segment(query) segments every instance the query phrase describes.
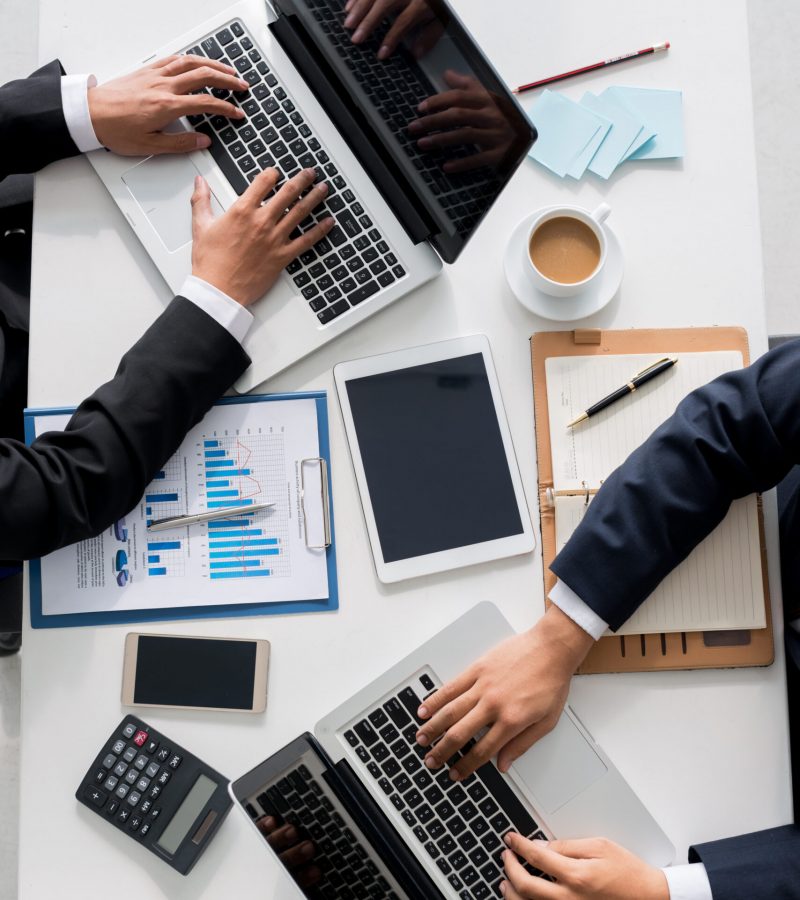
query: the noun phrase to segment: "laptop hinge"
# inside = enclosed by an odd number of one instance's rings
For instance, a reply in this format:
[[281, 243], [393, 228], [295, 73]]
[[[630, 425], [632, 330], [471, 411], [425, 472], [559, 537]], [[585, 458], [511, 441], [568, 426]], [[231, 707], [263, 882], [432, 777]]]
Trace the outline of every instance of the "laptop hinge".
[[333, 766], [340, 781], [339, 787], [347, 792], [349, 796], [347, 807], [354, 819], [370, 838], [385, 863], [411, 900], [430, 900], [442, 897], [442, 893], [429, 877], [424, 869], [397, 834], [396, 829], [365, 789], [347, 761], [343, 760]]
[[422, 206], [414, 202], [415, 190], [388, 153], [369, 122], [353, 101], [347, 88], [308, 36], [296, 14], [282, 12], [269, 28], [306, 81], [342, 136], [380, 192], [414, 244], [426, 242], [436, 230], [434, 223]]

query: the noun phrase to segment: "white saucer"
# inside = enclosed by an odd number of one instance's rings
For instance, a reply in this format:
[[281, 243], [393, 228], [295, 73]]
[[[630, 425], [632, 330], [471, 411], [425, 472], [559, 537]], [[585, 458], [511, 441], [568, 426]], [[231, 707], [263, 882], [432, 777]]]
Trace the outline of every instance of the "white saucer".
[[559, 298], [546, 294], [534, 285], [526, 270], [527, 238], [532, 221], [543, 211], [539, 209], [518, 223], [511, 236], [504, 259], [504, 269], [508, 283], [519, 302], [530, 311], [544, 318], [556, 321], [572, 321], [584, 318], [598, 312], [610, 302], [619, 290], [624, 272], [624, 259], [619, 241], [612, 229], [605, 223], [601, 226], [607, 238], [607, 258], [601, 277], [582, 293], [572, 297]]

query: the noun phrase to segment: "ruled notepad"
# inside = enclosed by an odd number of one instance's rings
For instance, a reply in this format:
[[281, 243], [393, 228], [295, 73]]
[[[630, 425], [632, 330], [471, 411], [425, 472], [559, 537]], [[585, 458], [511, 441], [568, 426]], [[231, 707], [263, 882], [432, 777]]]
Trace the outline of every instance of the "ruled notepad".
[[[666, 373], [571, 430], [566, 424], [594, 403], [630, 380], [635, 374], [661, 357], [654, 355], [622, 355], [548, 358], [545, 362], [553, 469], [557, 553], [570, 538], [604, 479], [669, 416], [687, 393], [725, 372], [742, 367], [742, 354], [737, 351], [662, 354], [677, 357], [680, 362]], [[735, 501], [722, 522], [656, 589], [617, 634], [765, 628], [766, 622], [756, 495]]]

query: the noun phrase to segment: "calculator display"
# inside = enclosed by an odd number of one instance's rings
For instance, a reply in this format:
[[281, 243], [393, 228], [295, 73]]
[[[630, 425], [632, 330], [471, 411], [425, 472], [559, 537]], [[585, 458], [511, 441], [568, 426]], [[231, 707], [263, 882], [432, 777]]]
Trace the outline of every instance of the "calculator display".
[[201, 774], [161, 835], [157, 843], [160, 848], [170, 855], [174, 854], [187, 834], [196, 819], [214, 793], [218, 784], [205, 775]]

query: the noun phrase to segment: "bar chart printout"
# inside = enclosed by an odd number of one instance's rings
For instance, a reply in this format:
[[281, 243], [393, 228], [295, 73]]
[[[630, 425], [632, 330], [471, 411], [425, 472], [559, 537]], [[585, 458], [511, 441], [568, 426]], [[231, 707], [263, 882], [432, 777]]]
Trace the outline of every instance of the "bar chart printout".
[[[287, 538], [287, 512], [283, 507], [286, 468], [283, 433], [204, 438], [202, 445], [204, 487], [207, 509], [241, 508], [241, 513], [234, 518], [208, 522], [208, 567], [210, 580], [249, 578], [286, 577], [291, 575], [290, 553]], [[261, 502], [274, 502], [273, 509], [251, 514], [248, 507]]]
[[[271, 402], [257, 401], [216, 405], [187, 435], [177, 452], [157, 471], [136, 506], [125, 514], [125, 528], [111, 526], [105, 534], [52, 553], [41, 561], [42, 615], [73, 613], [307, 601], [329, 598], [328, 563], [325, 551], [306, 547], [301, 497], [301, 460], [320, 456], [317, 405], [313, 398], [291, 398]], [[152, 520], [232, 507], [231, 518], [154, 532], [147, 529]], [[36, 434], [66, 425], [70, 417], [45, 415], [35, 417]], [[123, 554], [126, 573], [124, 591], [117, 582]], [[248, 509], [258, 503], [273, 503], [270, 508], [256, 512]]]

